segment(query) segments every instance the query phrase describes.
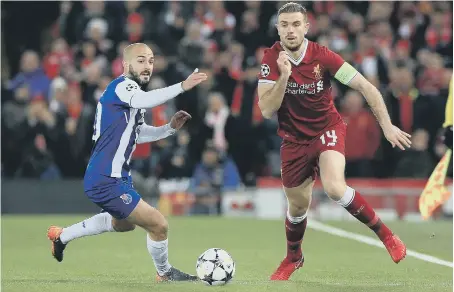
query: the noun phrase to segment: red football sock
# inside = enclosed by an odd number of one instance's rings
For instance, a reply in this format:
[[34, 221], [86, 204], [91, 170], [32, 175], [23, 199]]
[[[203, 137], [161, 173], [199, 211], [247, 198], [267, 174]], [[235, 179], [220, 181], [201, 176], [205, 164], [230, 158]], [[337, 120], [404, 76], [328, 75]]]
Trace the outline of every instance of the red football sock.
[[392, 235], [392, 231], [386, 226], [376, 214], [374, 210], [366, 201], [359, 192], [349, 188], [347, 191], [353, 190], [353, 197], [348, 205], [344, 205], [344, 208], [357, 219], [361, 222], [368, 226], [372, 230], [373, 230], [382, 241], [388, 236]]
[[298, 261], [302, 256], [302, 252], [301, 245], [304, 234], [306, 229], [307, 223], [307, 218], [304, 218], [304, 220], [298, 223], [294, 223], [290, 222], [288, 218], [286, 218], [285, 223], [286, 234], [287, 242], [287, 258], [292, 261]]

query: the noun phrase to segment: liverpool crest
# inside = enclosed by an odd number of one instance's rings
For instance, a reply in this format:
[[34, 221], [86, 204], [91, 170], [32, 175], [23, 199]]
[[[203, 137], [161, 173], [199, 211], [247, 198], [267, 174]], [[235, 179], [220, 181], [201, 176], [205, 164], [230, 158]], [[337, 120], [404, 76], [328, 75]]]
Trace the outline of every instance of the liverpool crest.
[[314, 67], [313, 72], [315, 76], [315, 79], [319, 80], [322, 79], [322, 75], [320, 65], [318, 64]]

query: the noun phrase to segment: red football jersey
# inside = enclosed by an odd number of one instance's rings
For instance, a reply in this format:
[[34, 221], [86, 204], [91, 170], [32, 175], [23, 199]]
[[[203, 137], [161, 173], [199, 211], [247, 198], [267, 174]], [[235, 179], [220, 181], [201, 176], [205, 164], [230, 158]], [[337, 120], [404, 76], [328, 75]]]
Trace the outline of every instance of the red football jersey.
[[[278, 135], [291, 142], [305, 144], [318, 137], [326, 128], [342, 122], [342, 118], [335, 107], [332, 95], [331, 79], [343, 64], [344, 60], [337, 54], [327, 48], [309, 40], [305, 39], [307, 45], [305, 49], [297, 60], [288, 55], [292, 68], [292, 72], [289, 78], [282, 103], [277, 113], [279, 126], [278, 129]], [[280, 42], [276, 42], [271, 48], [266, 49], [261, 65], [261, 70], [259, 74], [259, 83], [275, 83], [280, 74], [277, 64], [278, 55], [283, 49]]]

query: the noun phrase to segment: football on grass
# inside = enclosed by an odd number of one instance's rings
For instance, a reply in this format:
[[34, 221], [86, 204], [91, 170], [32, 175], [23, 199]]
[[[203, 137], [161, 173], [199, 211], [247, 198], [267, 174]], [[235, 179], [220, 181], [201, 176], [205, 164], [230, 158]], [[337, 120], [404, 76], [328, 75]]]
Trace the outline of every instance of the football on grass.
[[196, 265], [196, 269], [197, 275], [201, 281], [208, 285], [214, 286], [225, 285], [234, 277], [235, 273], [235, 263], [229, 253], [222, 249], [218, 248], [212, 248], [207, 250], [198, 257]]

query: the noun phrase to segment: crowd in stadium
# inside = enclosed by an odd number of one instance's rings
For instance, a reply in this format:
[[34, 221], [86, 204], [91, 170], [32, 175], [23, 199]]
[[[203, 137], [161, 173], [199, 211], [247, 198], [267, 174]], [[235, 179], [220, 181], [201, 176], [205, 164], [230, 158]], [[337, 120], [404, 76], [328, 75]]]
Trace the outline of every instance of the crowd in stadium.
[[[40, 39], [39, 49], [24, 47], [17, 51], [2, 48], [2, 176], [49, 179], [64, 178], [82, 178], [90, 155], [96, 104], [107, 84], [123, 72], [121, 54], [127, 44], [137, 42], [148, 43], [155, 53], [154, 69], [149, 89], [161, 88], [182, 81], [196, 68], [209, 74], [209, 81], [165, 104], [149, 111], [147, 123], [156, 126], [165, 125], [177, 110], [186, 110], [194, 118], [173, 137], [150, 144], [138, 145], [133, 157], [134, 170], [144, 177], [164, 178], [194, 177], [193, 183], [202, 184], [206, 181], [213, 181], [225, 187], [235, 187], [241, 184], [254, 185], [258, 176], [280, 176], [280, 139], [276, 134], [277, 120], [264, 120], [257, 105], [257, 78], [264, 49], [279, 39], [275, 25], [277, 8], [282, 2], [204, 2], [180, 2], [100, 1], [70, 2], [57, 3], [59, 11]], [[381, 90], [394, 124], [412, 135], [412, 150], [394, 150], [384, 138], [378, 124], [361, 95], [336, 82], [333, 89], [336, 106], [348, 125], [346, 145], [347, 177], [400, 177], [427, 178], [446, 149], [440, 139], [449, 84], [452, 74], [452, 2], [303, 2], [309, 12], [310, 29], [307, 38], [327, 46], [353, 65]], [[3, 48], [11, 45], [2, 41]]]

